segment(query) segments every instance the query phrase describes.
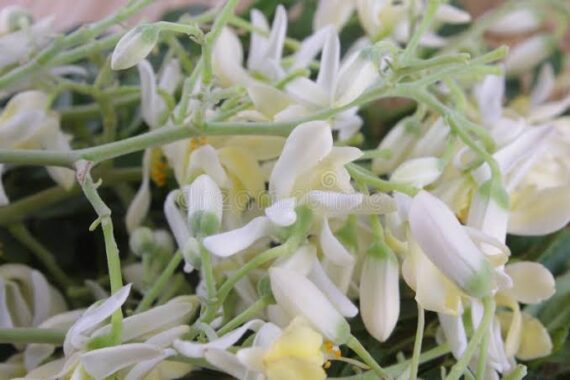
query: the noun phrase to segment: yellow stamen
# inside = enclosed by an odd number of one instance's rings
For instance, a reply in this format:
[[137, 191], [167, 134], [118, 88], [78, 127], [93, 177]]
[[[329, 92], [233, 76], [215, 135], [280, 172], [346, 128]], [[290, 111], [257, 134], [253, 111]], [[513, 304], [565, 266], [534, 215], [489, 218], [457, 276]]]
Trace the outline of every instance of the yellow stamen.
[[165, 186], [167, 178], [167, 173], [168, 165], [166, 162], [161, 150], [157, 148], [152, 149], [151, 155], [150, 174], [151, 180], [159, 187]]

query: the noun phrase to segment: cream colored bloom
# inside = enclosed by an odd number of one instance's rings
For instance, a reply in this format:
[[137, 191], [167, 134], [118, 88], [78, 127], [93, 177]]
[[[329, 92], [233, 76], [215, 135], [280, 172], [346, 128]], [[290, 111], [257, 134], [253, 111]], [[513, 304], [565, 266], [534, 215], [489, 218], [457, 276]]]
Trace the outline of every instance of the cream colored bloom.
[[[71, 136], [62, 132], [60, 128], [59, 115], [55, 112], [49, 110], [49, 99], [47, 94], [33, 90], [19, 93], [10, 99], [0, 116], [0, 148], [9, 149], [42, 149], [60, 151], [67, 151], [71, 150], [70, 144]], [[55, 182], [66, 189], [70, 189], [75, 181], [75, 172], [67, 168], [47, 166], [48, 172]], [[9, 203], [0, 180], [0, 206]], [[0, 176], [4, 165], [0, 165]]]

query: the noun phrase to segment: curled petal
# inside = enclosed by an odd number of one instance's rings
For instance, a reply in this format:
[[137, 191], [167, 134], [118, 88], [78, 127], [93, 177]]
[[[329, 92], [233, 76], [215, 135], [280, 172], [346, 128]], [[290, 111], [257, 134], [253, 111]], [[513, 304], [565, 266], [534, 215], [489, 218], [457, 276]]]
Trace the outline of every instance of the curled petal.
[[247, 248], [258, 240], [271, 234], [272, 228], [270, 220], [266, 217], [257, 217], [252, 220], [246, 225], [240, 228], [226, 232], [206, 237], [203, 242], [204, 246], [211, 252], [217, 256], [224, 257], [231, 256]]
[[507, 265], [505, 269], [506, 273], [512, 278], [513, 283], [513, 287], [506, 292], [513, 295], [516, 300], [522, 303], [533, 304], [541, 302], [551, 297], [555, 292], [555, 281], [553, 276], [548, 269], [541, 264], [533, 262], [523, 262], [525, 261]]

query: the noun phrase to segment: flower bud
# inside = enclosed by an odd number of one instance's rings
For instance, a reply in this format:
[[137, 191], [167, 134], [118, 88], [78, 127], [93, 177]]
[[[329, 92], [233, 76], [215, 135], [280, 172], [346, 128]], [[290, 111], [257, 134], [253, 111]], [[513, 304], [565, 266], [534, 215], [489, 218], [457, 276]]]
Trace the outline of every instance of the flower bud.
[[425, 191], [420, 191], [412, 202], [409, 214], [409, 221], [412, 234], [425, 254], [442, 273], [469, 295], [479, 298], [489, 295], [495, 286], [492, 269], [485, 256], [470, 238], [455, 216], [442, 201]]
[[6, 6], [0, 13], [0, 35], [2, 35], [17, 31], [28, 25], [30, 25], [33, 21], [32, 16], [28, 11], [17, 6]]
[[360, 281], [360, 308], [363, 321], [368, 332], [379, 341], [383, 342], [390, 336], [396, 325], [399, 315], [400, 307], [399, 284], [399, 272], [397, 259], [394, 254], [387, 246], [373, 245], [369, 250], [363, 263]]
[[153, 233], [151, 229], [146, 227], [139, 227], [132, 232], [130, 238], [129, 242], [129, 246], [131, 250], [135, 255], [140, 256], [153, 249], [155, 245], [155, 238]]
[[280, 268], [270, 268], [269, 273], [271, 284], [271, 288], [278, 305], [284, 309], [289, 316], [302, 316], [306, 318], [315, 329], [319, 331], [328, 339], [337, 344], [341, 344], [346, 342], [350, 336], [350, 326], [344, 318], [324, 295], [312, 282], [302, 275], [286, 269]]
[[152, 50], [158, 41], [160, 30], [156, 25], [140, 25], [126, 33], [119, 41], [112, 54], [111, 63], [112, 70], [120, 70], [127, 69], [134, 66], [145, 58]]
[[173, 240], [171, 234], [164, 230], [158, 230], [154, 232], [154, 240], [156, 249], [162, 253], [167, 254], [171, 254], [175, 249]]
[[211, 235], [217, 232], [220, 226], [222, 217], [223, 200], [221, 191], [216, 183], [207, 175], [201, 175], [193, 181], [191, 185], [184, 187], [184, 193], [188, 209], [188, 220], [192, 230], [195, 235], [202, 234], [206, 236]]

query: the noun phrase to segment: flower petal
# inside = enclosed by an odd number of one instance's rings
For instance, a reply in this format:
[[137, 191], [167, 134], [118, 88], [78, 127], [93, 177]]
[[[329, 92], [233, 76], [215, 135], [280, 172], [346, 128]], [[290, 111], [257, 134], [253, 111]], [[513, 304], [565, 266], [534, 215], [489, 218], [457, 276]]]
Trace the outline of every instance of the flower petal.
[[313, 265], [311, 270], [307, 277], [320, 289], [342, 315], [348, 318], [352, 318], [358, 314], [358, 309], [350, 300], [331, 280], [328, 276], [321, 264], [316, 257], [313, 256]]
[[266, 217], [258, 217], [251, 220], [246, 226], [226, 232], [206, 237], [203, 242], [206, 249], [217, 256], [226, 257], [233, 255], [249, 247], [256, 241], [271, 234], [272, 228], [270, 220]]
[[221, 337], [213, 340], [207, 343], [201, 343], [178, 340], [173, 343], [173, 347], [183, 355], [192, 358], [196, 358], [203, 357], [206, 352], [212, 349], [224, 350], [230, 347], [234, 344], [249, 330], [257, 331], [265, 322], [255, 319], [256, 320], [251, 320], [240, 327]]
[[319, 234], [319, 243], [324, 255], [332, 262], [337, 265], [352, 265], [354, 262], [354, 256], [348, 252], [348, 251], [336, 237], [331, 230], [328, 222], [328, 218], [324, 217], [321, 222], [321, 226]]
[[508, 293], [513, 295], [518, 302], [529, 304], [533, 304], [541, 302], [551, 297], [555, 292], [555, 281], [553, 276], [548, 269], [539, 263], [523, 261], [507, 265], [505, 268], [506, 273], [512, 278], [513, 283], [513, 287], [507, 290]]
[[286, 269], [273, 267], [269, 270], [269, 274], [271, 282], [271, 288], [278, 305], [282, 307], [288, 315], [295, 316], [303, 316], [310, 322], [312, 326], [333, 342], [339, 344], [346, 342], [350, 335], [350, 327], [342, 315], [336, 309], [326, 297], [312, 282], [302, 275]]
[[143, 156], [143, 162], [142, 166], [143, 176], [141, 184], [135, 196], [131, 202], [128, 208], [125, 219], [128, 232], [131, 233], [140, 225], [148, 213], [150, 206], [151, 199], [150, 188], [150, 169], [151, 151], [150, 149], [146, 149]]
[[271, 221], [273, 223], [279, 226], [289, 226], [296, 222], [297, 216], [295, 210], [296, 202], [296, 198], [286, 198], [284, 199], [278, 200], [270, 206], [265, 209], [265, 214]]
[[570, 192], [566, 185], [557, 187], [542, 189], [530, 188], [518, 197], [511, 208], [508, 226], [508, 232], [517, 235], [532, 236], [545, 235], [554, 232], [563, 228], [570, 222]]
[[296, 178], [314, 167], [329, 154], [332, 149], [333, 143], [332, 133], [328, 124], [323, 121], [312, 121], [297, 126], [290, 134], [286, 142], [281, 155], [277, 161], [271, 174], [269, 188], [271, 195], [277, 199], [288, 198], [295, 184]]
[[81, 362], [86, 372], [97, 380], [102, 380], [122, 369], [138, 363], [142, 361], [151, 360], [162, 356], [162, 350], [152, 345], [141, 343], [134, 343], [130, 344], [124, 344], [112, 347], [108, 347], [87, 352], [81, 355]]

